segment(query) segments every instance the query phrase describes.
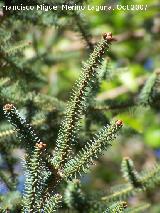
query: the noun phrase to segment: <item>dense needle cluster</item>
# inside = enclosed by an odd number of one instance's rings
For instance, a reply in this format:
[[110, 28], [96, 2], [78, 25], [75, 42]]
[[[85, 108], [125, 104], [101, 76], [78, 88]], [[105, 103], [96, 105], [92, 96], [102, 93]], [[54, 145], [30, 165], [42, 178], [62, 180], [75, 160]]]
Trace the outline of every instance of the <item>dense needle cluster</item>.
[[[5, 104], [3, 108], [5, 116], [15, 129], [11, 131], [4, 131], [1, 137], [12, 134], [16, 131], [21, 141], [21, 146], [26, 149], [25, 170], [26, 170], [25, 174], [26, 178], [25, 183], [25, 193], [24, 191], [22, 206], [23, 212], [28, 212], [32, 213], [45, 212], [50, 213], [56, 211], [56, 209], [60, 207], [60, 202], [65, 203], [69, 208], [77, 210], [92, 212], [102, 212], [106, 213], [119, 212], [126, 212], [126, 202], [122, 201], [132, 195], [142, 190], [147, 190], [153, 187], [160, 182], [159, 175], [159, 165], [155, 166], [151, 173], [146, 171], [139, 174], [136, 170], [132, 161], [128, 157], [123, 159], [122, 164], [122, 171], [124, 176], [128, 183], [119, 187], [118, 191], [115, 191], [109, 195], [102, 197], [98, 203], [92, 200], [88, 200], [81, 189], [79, 182], [74, 182], [74, 179], [87, 172], [96, 159], [109, 147], [123, 125], [122, 120], [113, 121], [106, 125], [89, 140], [84, 145], [78, 152], [74, 152], [74, 145], [77, 144], [77, 140], [79, 135], [80, 121], [87, 111], [89, 106], [88, 101], [98, 77], [105, 53], [105, 50], [108, 50], [111, 44], [115, 40], [111, 33], [104, 33], [102, 39], [96, 46], [90, 55], [89, 59], [83, 66], [83, 70], [74, 88], [70, 99], [67, 105], [61, 104], [62, 109], [66, 109], [64, 114], [64, 118], [61, 123], [55, 147], [53, 151], [49, 149], [47, 144], [40, 139], [31, 125], [23, 118], [21, 116], [13, 104]], [[154, 86], [157, 85], [159, 75], [156, 73], [147, 83], [140, 95], [141, 100], [145, 100], [153, 91]], [[65, 182], [69, 184], [63, 196], [56, 189], [59, 184]], [[137, 211], [146, 209], [150, 206], [147, 203], [136, 207]], [[35, 106], [39, 101], [38, 97], [33, 99]], [[12, 184], [7, 181], [8, 187], [12, 189]], [[46, 121], [43, 119], [39, 121], [36, 120], [37, 124]], [[7, 179], [2, 173], [1, 176], [5, 181]], [[127, 208], [127, 212], [132, 212], [133, 209]], [[48, 97], [43, 96], [44, 100], [49, 100]], [[49, 112], [52, 108], [49, 102]], [[84, 208], [80, 207], [83, 202]], [[35, 97], [31, 94], [30, 98]], [[56, 100], [53, 101], [57, 104]]]
[[[109, 57], [117, 59], [116, 51], [109, 52], [108, 58], [104, 58], [111, 45], [116, 40], [110, 32], [104, 33], [100, 42], [96, 46], [97, 36], [91, 34], [94, 29], [87, 22], [80, 11], [66, 10], [48, 10], [52, 1], [32, 0], [32, 7], [39, 9], [33, 11], [5, 10], [3, 6], [9, 2], [0, 1], [0, 88], [1, 110], [0, 145], [0, 159], [1, 163], [0, 174], [0, 180], [9, 192], [0, 196], [0, 212], [15, 213], [51, 213], [56, 211], [74, 213], [101, 213], [142, 212], [149, 208], [150, 204], [142, 203], [130, 208], [130, 204], [126, 202], [130, 197], [140, 192], [147, 195], [160, 184], [160, 167], [158, 163], [151, 169], [138, 171], [129, 157], [123, 158], [121, 171], [126, 183], [114, 187], [104, 194], [85, 192], [80, 177], [89, 170], [91, 165], [103, 154], [103, 149], [107, 151], [123, 126], [124, 134], [128, 131], [122, 120], [111, 119], [122, 111], [127, 112], [129, 108], [142, 106], [149, 107], [159, 113], [160, 100], [159, 79], [160, 70], [155, 70], [145, 83], [142, 79], [138, 93], [125, 94], [123, 100], [117, 96], [109, 98], [99, 98], [102, 79], [106, 83], [117, 75], [117, 67], [112, 68]], [[88, 60], [84, 63], [82, 72], [73, 89], [72, 94], [67, 104], [49, 94], [43, 94], [43, 88], [48, 88], [48, 76], [44, 74], [45, 70], [49, 70], [61, 63], [68, 64], [68, 60], [72, 62], [79, 57], [80, 50], [84, 48], [89, 50], [90, 55]], [[60, 51], [55, 48], [68, 29], [77, 31], [83, 41], [76, 46], [76, 51]], [[22, 195], [18, 190], [21, 172], [17, 172], [17, 157], [14, 153], [14, 148], [23, 150], [24, 154], [25, 186]], [[64, 0], [54, 0], [55, 7], [65, 5], [66, 8], [72, 8], [76, 5], [82, 8], [86, 0], [73, 0], [69, 2]], [[134, 28], [132, 33], [124, 33], [121, 40], [129, 38], [136, 39]], [[138, 45], [133, 49], [133, 63], [140, 55], [137, 50], [142, 46]], [[21, 1], [15, 0], [10, 2], [12, 9], [17, 4], [17, 8], [21, 7]], [[153, 47], [153, 39], [157, 39], [155, 34], [150, 38], [146, 29], [145, 34], [151, 39], [150, 43]], [[147, 57], [137, 63], [143, 68], [144, 59], [150, 59], [150, 55], [145, 53]], [[44, 42], [41, 33], [45, 35], [49, 33], [49, 39]], [[24, 3], [27, 9], [31, 2], [28, 0]], [[114, 29], [114, 24], [111, 17], [108, 21], [113, 23], [112, 29]], [[28, 50], [34, 54], [28, 57]], [[72, 24], [74, 29], [70, 29], [70, 20]], [[145, 50], [147, 50], [146, 38], [145, 40]], [[58, 87], [60, 95], [62, 90]], [[6, 117], [10, 123], [5, 122]], [[121, 39], [121, 34], [116, 37]], [[27, 52], [22, 51], [27, 47]], [[119, 86], [119, 81], [114, 85]], [[115, 152], [115, 157], [120, 155]], [[107, 166], [105, 170], [111, 170]], [[122, 72], [126, 69], [122, 67]], [[118, 61], [114, 64], [119, 65]], [[135, 23], [130, 25], [133, 27]]]
[[88, 142], [86, 144], [82, 150], [75, 154], [72, 158], [68, 156], [74, 144], [75, 137], [79, 127], [79, 122], [87, 108], [87, 99], [92, 89], [93, 84], [99, 69], [102, 63], [106, 47], [108, 50], [110, 43], [115, 40], [110, 32], [103, 35], [102, 41], [98, 43], [86, 64], [84, 66], [83, 71], [73, 90], [73, 93], [67, 107], [64, 120], [62, 122], [56, 143], [54, 154], [52, 155], [47, 148], [46, 143], [42, 142], [31, 127], [24, 118], [21, 117], [13, 104], [7, 104], [3, 107], [4, 113], [17, 132], [21, 140], [25, 144], [28, 151], [26, 158], [26, 174], [25, 193], [23, 199], [23, 210], [29, 212], [37, 212], [42, 211], [49, 212], [53, 212], [59, 203], [60, 197], [56, 195], [55, 187], [60, 181], [70, 179], [85, 172], [89, 169], [90, 164], [93, 164], [93, 160], [97, 159], [99, 155], [101, 155], [103, 151], [111, 145], [111, 142], [116, 136], [123, 124], [121, 120], [115, 121], [103, 128]]

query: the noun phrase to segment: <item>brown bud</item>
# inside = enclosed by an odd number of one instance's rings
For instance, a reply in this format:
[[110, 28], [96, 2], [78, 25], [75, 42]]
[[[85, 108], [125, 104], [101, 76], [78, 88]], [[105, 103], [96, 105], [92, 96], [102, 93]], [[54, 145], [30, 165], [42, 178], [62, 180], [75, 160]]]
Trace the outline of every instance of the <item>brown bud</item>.
[[122, 120], [118, 120], [114, 123], [118, 126], [122, 126], [123, 125], [123, 121]]
[[46, 144], [42, 142], [38, 143], [36, 143], [36, 147], [41, 150], [42, 148], [43, 150], [46, 146]]
[[14, 107], [13, 104], [8, 104], [4, 105], [3, 109], [7, 111], [11, 111], [13, 108]]
[[103, 39], [109, 42], [116, 41], [116, 39], [112, 37], [112, 33], [110, 32], [106, 33], [103, 34]]

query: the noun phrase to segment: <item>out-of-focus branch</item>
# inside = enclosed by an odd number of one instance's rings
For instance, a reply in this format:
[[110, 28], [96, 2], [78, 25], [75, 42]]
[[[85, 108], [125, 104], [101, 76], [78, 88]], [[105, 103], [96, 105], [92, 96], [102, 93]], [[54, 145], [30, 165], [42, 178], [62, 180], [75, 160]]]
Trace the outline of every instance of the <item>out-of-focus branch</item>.
[[[129, 88], [123, 85], [124, 86], [120, 86], [112, 90], [108, 91], [106, 91], [98, 95], [96, 99], [98, 100], [96, 101], [103, 101], [107, 99], [113, 99], [119, 96], [119, 95], [123, 95], [122, 94], [130, 92]], [[143, 85], [146, 79], [146, 76], [140, 76], [142, 77], [138, 77], [135, 81], [136, 81], [138, 86], [139, 86]]]

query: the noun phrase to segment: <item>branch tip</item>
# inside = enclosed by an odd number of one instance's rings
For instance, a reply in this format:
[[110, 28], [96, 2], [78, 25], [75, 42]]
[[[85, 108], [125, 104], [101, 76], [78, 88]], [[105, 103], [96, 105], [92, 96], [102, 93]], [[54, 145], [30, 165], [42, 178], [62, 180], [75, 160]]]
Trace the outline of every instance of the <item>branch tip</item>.
[[6, 111], [11, 111], [13, 109], [14, 105], [12, 104], [8, 104], [4, 105], [3, 109]]
[[123, 121], [121, 120], [116, 120], [115, 124], [118, 126], [122, 126], [123, 125]]
[[41, 150], [45, 148], [46, 146], [46, 144], [42, 142], [38, 143], [36, 143], [35, 146], [39, 149]]
[[126, 208], [127, 208], [127, 203], [125, 202], [123, 202], [123, 207]]
[[117, 41], [117, 39], [113, 37], [111, 32], [108, 32], [103, 34], [103, 39], [109, 42], [109, 43], [113, 41]]

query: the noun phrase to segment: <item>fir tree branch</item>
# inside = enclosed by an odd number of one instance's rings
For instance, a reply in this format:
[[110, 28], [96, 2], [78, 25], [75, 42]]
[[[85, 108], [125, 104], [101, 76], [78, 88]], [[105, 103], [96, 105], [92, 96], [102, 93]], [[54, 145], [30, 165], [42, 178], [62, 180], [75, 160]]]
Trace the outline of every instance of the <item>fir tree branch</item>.
[[91, 41], [91, 33], [90, 35], [89, 30], [86, 22], [82, 16], [82, 14], [76, 11], [73, 11], [74, 20], [76, 24], [78, 29], [81, 34], [82, 37], [86, 43], [86, 44], [90, 50], [91, 51], [93, 51], [94, 47], [93, 43]]
[[146, 190], [151, 189], [160, 183], [160, 165], [158, 164], [156, 164], [152, 169], [145, 171], [145, 170], [140, 173], [140, 178], [142, 185], [145, 191]]
[[109, 48], [109, 46], [114, 39], [111, 33], [107, 33], [109, 34], [104, 34], [103, 37], [102, 41], [97, 45], [86, 64], [84, 65], [83, 72], [82, 72], [74, 90], [67, 108], [66, 113], [65, 119], [63, 121], [59, 132], [57, 141], [56, 142], [55, 155], [53, 161], [53, 163], [56, 168], [60, 168], [65, 161], [68, 154], [70, 150], [70, 146], [75, 142], [74, 139], [75, 133], [77, 132], [79, 120], [81, 117], [84, 111], [87, 107], [86, 102], [89, 95], [90, 87], [91, 89], [98, 69], [102, 62], [104, 53], [106, 48]]
[[141, 91], [140, 95], [139, 96], [139, 100], [138, 100], [140, 105], [148, 106], [149, 105], [151, 106], [155, 104], [155, 99], [154, 99], [157, 92], [156, 90], [159, 86], [160, 78], [160, 70], [158, 69], [156, 70], [155, 70], [153, 74], [148, 78], [144, 86]]
[[137, 173], [134, 167], [133, 162], [131, 164], [131, 160], [128, 158], [123, 160], [123, 164], [122, 164], [125, 169], [123, 168], [123, 172], [125, 173], [125, 178], [127, 175], [127, 179], [131, 182], [129, 184], [123, 185], [118, 189], [109, 195], [101, 198], [102, 201], [112, 202], [115, 201], [127, 199], [129, 197], [137, 193], [142, 191], [146, 191], [151, 189], [160, 183], [160, 167], [158, 164], [154, 166], [151, 170], [147, 171], [145, 171], [145, 170], [140, 173]]
[[80, 181], [77, 179], [72, 180], [74, 181], [69, 181], [67, 184], [67, 186], [64, 193], [64, 201], [65, 203], [69, 209], [74, 209], [78, 211], [79, 212], [83, 212], [88, 209], [86, 208], [89, 207], [87, 201], [88, 201], [85, 195], [82, 191]]
[[104, 213], [123, 213], [124, 211], [127, 207], [127, 206], [126, 202], [120, 201], [122, 202], [118, 202], [113, 204], [108, 208], [107, 209]]
[[[9, 146], [6, 145], [6, 143], [1, 144], [1, 148], [0, 150], [1, 156], [5, 163], [7, 167], [9, 173], [9, 177], [7, 173], [6, 175], [6, 180], [8, 180], [8, 183], [10, 183], [10, 186], [12, 185], [13, 186], [8, 189], [13, 190], [17, 183], [17, 178], [16, 180], [17, 175], [14, 170], [14, 164], [18, 161], [16, 161], [15, 157], [12, 156], [12, 152]], [[2, 178], [3, 176], [3, 170], [2, 172]], [[4, 179], [5, 177], [5, 172], [4, 174]], [[9, 184], [7, 184], [7, 183], [5, 184], [9, 186]]]
[[15, 128], [18, 133], [19, 133], [20, 139], [24, 139], [22, 140], [26, 142], [25, 143], [26, 147], [30, 148], [34, 146], [36, 143], [40, 143], [41, 141], [36, 134], [32, 128], [26, 121], [24, 118], [21, 118], [18, 112], [14, 106], [13, 104], [6, 104], [3, 108], [5, 116], [6, 116], [8, 120]]
[[9, 129], [10, 130], [5, 130], [0, 132], [0, 139], [3, 138], [5, 138], [9, 136], [10, 138], [15, 132], [15, 130]]
[[0, 51], [4, 52], [2, 53], [8, 56], [12, 55], [18, 52], [21, 52], [24, 48], [28, 47], [31, 43], [30, 41], [20, 41], [22, 42], [17, 42], [17, 43], [13, 45], [14, 44], [10, 45], [6, 45], [2, 47]]
[[137, 188], [141, 188], [142, 187], [142, 183], [141, 182], [140, 177], [134, 166], [133, 162], [129, 157], [125, 157], [122, 162], [121, 169], [123, 176], [123, 177], [133, 185], [133, 187]]
[[[53, 191], [55, 191], [58, 184], [62, 179], [61, 178], [59, 175], [58, 170], [53, 167], [52, 160], [52, 156], [46, 152], [43, 152], [42, 158], [43, 162], [45, 162], [46, 169], [47, 167], [49, 172], [50, 172], [50, 175], [47, 180], [47, 186], [43, 189], [42, 193], [42, 197], [41, 208], [45, 205], [42, 205], [47, 202], [48, 203], [48, 195], [52, 195], [53, 193]], [[50, 204], [46, 204], [48, 205]]]
[[55, 212], [58, 207], [60, 202], [61, 202], [62, 196], [58, 194], [56, 194], [52, 196], [47, 200], [45, 205], [44, 206], [44, 210], [42, 210], [46, 213], [50, 213]]
[[85, 147], [72, 159], [67, 162], [61, 172], [62, 172], [61, 176], [67, 178], [75, 175], [75, 177], [78, 173], [85, 172], [89, 167], [89, 165], [93, 163], [93, 159], [97, 159], [98, 155], [100, 155], [104, 149], [107, 149], [111, 144], [110, 142], [114, 139], [115, 139], [117, 132], [121, 129], [122, 125], [122, 121], [119, 120], [114, 123], [115, 124], [107, 125], [109, 126], [103, 128], [99, 133], [94, 136], [93, 140], [92, 140], [85, 145]]
[[122, 162], [122, 168], [123, 176], [132, 184], [135, 189], [138, 188], [144, 190], [148, 190], [146, 189], [154, 188], [152, 187], [160, 182], [160, 176], [159, 178], [160, 170], [160, 166], [157, 164], [153, 167], [151, 171], [143, 171], [140, 173], [137, 172], [135, 168], [132, 160], [128, 157], [126, 158], [124, 158]]
[[38, 143], [40, 144], [36, 144], [35, 147], [34, 152], [30, 155], [27, 156], [26, 165], [26, 175], [25, 190], [25, 194], [23, 198], [23, 205], [24, 213], [27, 209], [27, 212], [33, 213], [40, 212], [40, 205], [42, 198], [42, 191], [46, 184], [45, 183], [47, 177], [45, 177], [45, 169], [44, 164], [42, 160], [42, 156], [43, 150], [44, 150], [46, 145], [42, 143]]
[[[7, 141], [10, 137], [13, 141], [13, 135], [14, 137], [17, 131], [16, 129], [11, 129], [10, 126], [6, 128], [9, 128], [5, 130], [1, 130], [0, 133], [0, 141], [5, 140]], [[39, 126], [44, 125], [46, 121], [47, 120], [43, 118], [41, 119], [36, 119], [32, 121], [32, 126], [37, 126], [35, 127]]]
[[135, 192], [133, 186], [130, 184], [122, 184], [120, 188], [109, 195], [105, 196], [104, 196], [100, 199], [105, 202], [113, 202], [122, 200], [126, 200], [129, 197], [135, 194]]
[[153, 87], [154, 87], [157, 76], [154, 72], [146, 82], [140, 94], [139, 99], [139, 104], [141, 104], [142, 106], [142, 104], [146, 106], [147, 105], [151, 102], [153, 101], [151, 100], [152, 98]]
[[4, 172], [0, 170], [0, 178], [6, 185], [9, 190], [12, 191], [15, 189], [15, 184], [11, 181], [9, 177], [8, 178]]

